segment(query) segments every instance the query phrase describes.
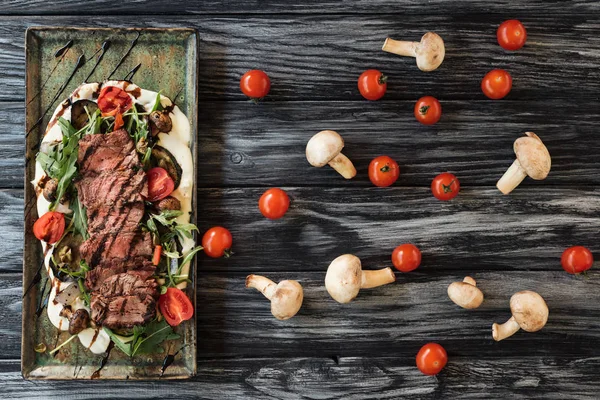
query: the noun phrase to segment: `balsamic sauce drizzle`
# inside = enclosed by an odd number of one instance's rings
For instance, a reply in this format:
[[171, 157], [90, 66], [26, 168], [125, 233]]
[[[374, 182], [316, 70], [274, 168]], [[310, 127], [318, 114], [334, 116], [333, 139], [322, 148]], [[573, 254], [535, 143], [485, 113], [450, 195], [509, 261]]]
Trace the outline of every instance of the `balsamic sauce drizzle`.
[[108, 76], [105, 80], [110, 80], [110, 79], [115, 73], [125, 60], [130, 54], [134, 47], [135, 47], [140, 36], [140, 31], [136, 31], [137, 35], [132, 41], [128, 50], [127, 51], [113, 70]]
[[[111, 43], [107, 40], [108, 41], [104, 41], [101, 47], [101, 52], [96, 61], [92, 69], [88, 75], [85, 79], [84, 82], [88, 82], [90, 78], [93, 74], [95, 70], [98, 65], [102, 60], [106, 52], [109, 48]], [[96, 54], [98, 53], [97, 51]]]
[[40, 117], [28, 131], [25, 136], [27, 136], [37, 127], [41, 124], [46, 114], [50, 111], [54, 104], [62, 94], [76, 73], [85, 63], [85, 55], [81, 54], [78, 59], [76, 64], [68, 78], [65, 81], [58, 90], [54, 97], [46, 109]]
[[188, 344], [184, 344], [179, 350], [173, 354], [167, 354], [167, 355], [163, 360], [160, 377], [164, 375], [166, 369], [173, 363], [175, 358]]
[[134, 76], [142, 65], [140, 62], [139, 64], [127, 73], [127, 75], [122, 79], [129, 82], [131, 82]]
[[48, 303], [50, 294], [52, 290], [52, 285], [50, 285], [50, 289], [46, 294], [46, 289], [48, 285], [49, 279], [48, 277], [44, 282], [41, 287], [42, 289], [41, 295], [36, 310], [36, 314], [39, 318], [43, 311], [46, 307]]
[[36, 94], [27, 102], [26, 107], [32, 102], [40, 95], [47, 84], [49, 80], [61, 62], [63, 61], [72, 45], [73, 45], [73, 40], [69, 40], [63, 47], [59, 49], [55, 52], [54, 57], [56, 58], [61, 57], [55, 64], [53, 68], [50, 72], [48, 76]]
[[90, 379], [97, 379], [100, 377], [100, 373], [107, 363], [109, 357], [112, 349], [114, 348], [114, 342], [110, 341], [109, 345], [105, 354], [101, 361], [100, 367], [91, 375]]
[[23, 294], [23, 298], [25, 298], [25, 297], [28, 293], [36, 284], [40, 282], [42, 277], [41, 275], [41, 271], [44, 265], [44, 260], [43, 258], [38, 269], [32, 280]]

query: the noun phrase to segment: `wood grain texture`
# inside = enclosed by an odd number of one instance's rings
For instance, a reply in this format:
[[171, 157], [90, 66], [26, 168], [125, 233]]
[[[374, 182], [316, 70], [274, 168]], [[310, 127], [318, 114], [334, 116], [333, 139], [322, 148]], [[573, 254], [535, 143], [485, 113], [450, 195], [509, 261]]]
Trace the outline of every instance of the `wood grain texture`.
[[600, 10], [597, 2], [590, 0], [567, 1], [555, 0], [548, 1], [540, 0], [520, 1], [502, 0], [491, 3], [484, 1], [470, 1], [462, 2], [459, 8], [452, 0], [429, 0], [425, 6], [420, 0], [405, 0], [401, 2], [391, 0], [325, 1], [311, 0], [295, 3], [291, 3], [274, 0], [252, 1], [227, 0], [229, 1], [173, 0], [167, 2], [156, 0], [140, 0], [125, 2], [114, 0], [96, 0], [92, 2], [81, 0], [72, 1], [64, 0], [55, 0], [50, 3], [42, 0], [10, 0], [4, 2], [2, 11], [3, 15], [41, 15], [70, 14], [74, 15], [99, 13], [103, 15], [178, 14], [262, 14], [331, 14], [345, 13], [354, 14], [393, 13], [425, 15], [444, 15], [450, 13], [457, 15], [480, 13], [506, 15], [509, 10], [518, 9], [520, 15], [538, 15], [544, 13], [555, 15], [559, 14], [592, 13]]
[[[506, 99], [517, 100], [551, 98], [574, 100], [595, 98], [600, 88], [600, 73], [597, 51], [600, 41], [596, 33], [600, 27], [597, 13], [566, 18], [542, 17], [521, 18], [528, 29], [528, 44], [519, 52], [506, 52], [497, 45], [496, 30], [501, 20], [498, 16], [482, 15], [469, 18], [455, 15], [425, 16], [417, 18], [399, 18], [394, 15], [354, 16], [350, 15], [329, 16], [325, 15], [294, 16], [208, 17], [185, 18], [168, 16], [131, 18], [123, 16], [42, 17], [0, 18], [0, 82], [3, 86], [0, 100], [21, 100], [24, 96], [23, 36], [26, 27], [36, 25], [109, 27], [114, 26], [170, 27], [175, 26], [195, 27], [199, 30], [201, 58], [199, 80], [200, 98], [212, 100], [240, 100], [244, 98], [239, 89], [239, 79], [248, 69], [259, 68], [268, 71], [273, 83], [268, 101], [296, 100], [361, 100], [356, 87], [357, 78], [364, 69], [377, 68], [389, 75], [389, 89], [385, 99], [415, 99], [428, 93], [446, 99], [484, 99], [479, 84], [485, 73], [494, 68], [507, 68], [514, 77], [513, 90]], [[432, 73], [423, 73], [417, 69], [414, 59], [396, 56], [380, 50], [386, 36], [416, 41], [428, 30], [436, 30], [446, 41], [446, 58], [441, 67]], [[91, 65], [75, 74], [74, 85], [84, 79]], [[75, 50], [71, 55], [73, 64], [77, 57]]]
[[481, 356], [476, 359], [452, 358], [442, 373], [436, 377], [422, 375], [414, 365], [414, 358], [339, 358], [337, 363], [328, 358], [248, 359], [224, 360], [200, 360], [197, 377], [187, 381], [166, 381], [149, 383], [128, 381], [104, 382], [77, 381], [71, 382], [24, 382], [18, 371], [19, 365], [17, 361], [0, 362], [0, 375], [3, 385], [3, 393], [10, 399], [31, 399], [33, 395], [46, 399], [62, 399], [74, 397], [81, 400], [102, 398], [121, 399], [162, 399], [175, 396], [182, 399], [312, 399], [329, 400], [342, 398], [350, 400], [373, 399], [443, 399], [450, 398], [473, 399], [495, 399], [518, 398], [563, 400], [566, 393], [571, 400], [597, 398], [596, 376], [600, 361], [597, 357], [571, 357], [555, 359], [544, 357], [523, 357], [512, 359]]
[[[491, 102], [487, 101], [467, 102], [442, 99], [443, 117], [438, 125], [429, 127], [418, 124], [413, 115], [414, 101], [345, 102], [267, 102], [258, 106], [245, 102], [202, 102], [200, 106], [198, 171], [200, 187], [288, 185], [343, 187], [371, 186], [367, 173], [368, 165], [372, 158], [384, 154], [390, 155], [400, 163], [401, 176], [396, 185], [428, 187], [434, 176], [443, 171], [452, 171], [459, 177], [462, 186], [485, 185], [493, 186], [514, 160], [513, 141], [527, 131], [534, 131], [543, 139], [552, 156], [552, 171], [545, 181], [525, 180], [521, 186], [586, 185], [599, 186], [600, 144], [596, 137], [597, 127], [600, 122], [600, 102], [588, 102], [586, 107], [557, 100]], [[21, 104], [0, 102], [0, 108], [4, 110], [0, 120], [0, 188], [23, 188], [24, 144], [23, 110]], [[335, 129], [345, 138], [345, 152], [358, 168], [358, 176], [347, 182], [327, 166], [321, 169], [311, 167], [306, 160], [305, 147], [311, 136], [322, 129]]]
[[[198, 273], [210, 271], [323, 271], [336, 256], [348, 252], [357, 254], [367, 266], [389, 266], [391, 252], [399, 244], [409, 242], [417, 244], [423, 250], [423, 271], [526, 270], [556, 270], [560, 264], [560, 256], [566, 247], [577, 244], [589, 247], [593, 252], [600, 251], [596, 240], [600, 227], [600, 198], [598, 190], [569, 188], [521, 188], [504, 197], [496, 188], [465, 188], [456, 199], [447, 203], [436, 200], [427, 188], [296, 188], [284, 187], [293, 202], [284, 219], [276, 221], [267, 220], [259, 212], [257, 202], [265, 188], [241, 189], [201, 189], [198, 193], [198, 207], [200, 233], [215, 225], [227, 226], [233, 234], [235, 257], [228, 259], [200, 258]], [[0, 192], [6, 200], [5, 212], [0, 215], [0, 225], [10, 226], [9, 230], [1, 233], [0, 252], [7, 255], [0, 264], [1, 271], [21, 271], [20, 254], [22, 247], [22, 190], [5, 190]]]
[[[244, 288], [245, 274], [222, 274], [206, 273], [200, 276], [197, 301], [198, 329], [198, 354], [200, 358], [263, 357], [413, 357], [424, 343], [432, 341], [441, 343], [452, 357], [466, 357], [477, 359], [481, 354], [497, 357], [516, 357], [551, 356], [556, 358], [575, 356], [600, 356], [597, 344], [600, 337], [600, 311], [597, 306], [600, 299], [600, 273], [593, 272], [588, 280], [571, 276], [558, 271], [471, 272], [485, 296], [484, 304], [477, 310], [463, 310], [450, 301], [446, 292], [449, 283], [463, 279], [463, 273], [415, 273], [399, 276], [396, 283], [374, 289], [363, 290], [352, 303], [342, 306], [330, 298], [323, 285], [325, 272], [263, 272], [274, 280], [296, 279], [304, 286], [304, 304], [297, 316], [287, 321], [278, 321], [271, 315], [269, 302], [258, 291]], [[504, 323], [510, 317], [509, 300], [513, 293], [526, 289], [538, 291], [545, 299], [551, 313], [545, 329], [535, 333], [520, 332], [501, 342], [494, 342], [491, 336], [492, 322]], [[16, 359], [19, 354], [21, 292], [19, 275], [14, 274], [0, 275], [0, 314], [3, 324], [0, 334], [2, 340], [0, 359]]]

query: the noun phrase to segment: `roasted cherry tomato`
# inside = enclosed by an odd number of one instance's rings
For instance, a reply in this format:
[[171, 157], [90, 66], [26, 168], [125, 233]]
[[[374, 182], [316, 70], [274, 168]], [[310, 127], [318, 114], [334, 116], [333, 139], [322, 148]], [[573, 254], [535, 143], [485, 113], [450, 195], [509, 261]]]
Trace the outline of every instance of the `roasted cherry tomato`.
[[483, 79], [481, 83], [481, 88], [483, 92], [488, 98], [493, 99], [501, 99], [507, 95], [510, 91], [512, 87], [512, 78], [510, 74], [506, 71], [501, 69], [494, 69], [487, 73]]
[[243, 75], [240, 81], [240, 86], [241, 90], [244, 94], [252, 99], [256, 100], [264, 98], [268, 94], [270, 90], [271, 83], [269, 78], [267, 74], [263, 71], [259, 70], [250, 70]]
[[202, 239], [202, 246], [205, 252], [209, 257], [216, 258], [223, 257], [223, 256], [227, 257], [231, 254], [232, 236], [230, 232], [225, 228], [218, 226], [209, 229], [204, 235]]
[[370, 100], [377, 100], [383, 97], [386, 91], [387, 87], [387, 77], [383, 75], [380, 71], [372, 69], [366, 71], [361, 74], [358, 80], [358, 88], [361, 94], [365, 99]]
[[370, 163], [368, 171], [369, 178], [374, 185], [380, 187], [387, 187], [393, 184], [398, 178], [400, 173], [400, 169], [397, 163], [389, 156], [380, 156], [373, 159]]
[[414, 114], [417, 120], [421, 123], [425, 125], [431, 125], [436, 123], [441, 119], [442, 110], [440, 102], [435, 98], [431, 96], [423, 96], [416, 102], [414, 110]]
[[444, 348], [440, 345], [436, 343], [428, 343], [420, 349], [416, 357], [416, 362], [417, 366], [422, 373], [428, 375], [436, 375], [444, 368], [448, 360], [447, 354]]
[[527, 33], [525, 28], [521, 22], [517, 20], [507, 20], [500, 25], [497, 31], [497, 39], [500, 46], [507, 50], [514, 51], [522, 48], [526, 41], [527, 37]]
[[460, 190], [460, 183], [456, 176], [450, 173], [442, 173], [435, 177], [431, 185], [431, 189], [434, 196], [438, 199], [444, 201], [450, 200], [456, 197]]
[[166, 292], [159, 297], [158, 304], [161, 313], [169, 325], [173, 326], [177, 326], [182, 322], [190, 319], [193, 315], [193, 306], [187, 295], [180, 289], [173, 287], [169, 287]]
[[166, 170], [160, 167], [155, 167], [150, 169], [147, 173], [148, 185], [148, 196], [147, 201], [154, 202], [160, 200], [170, 195], [174, 191], [175, 185], [173, 179], [171, 178]]
[[569, 248], [564, 251], [561, 258], [561, 262], [563, 269], [567, 272], [571, 274], [578, 274], [587, 270], [591, 268], [594, 262], [592, 254], [590, 250], [585, 247], [581, 246], [575, 246]]
[[41, 216], [33, 225], [33, 232], [37, 239], [42, 240], [49, 244], [55, 244], [62, 237], [65, 230], [65, 219], [62, 213], [54, 211], [50, 211]]
[[102, 113], [103, 116], [115, 116], [118, 114], [123, 114], [132, 107], [133, 103], [131, 96], [124, 90], [114, 86], [106, 86], [101, 91], [97, 101], [98, 107]]
[[402, 244], [395, 248], [392, 254], [392, 262], [396, 269], [402, 272], [409, 272], [414, 270], [420, 266], [421, 260], [421, 253], [419, 249], [412, 244]]
[[288, 195], [284, 190], [277, 188], [271, 188], [263, 193], [259, 200], [259, 210], [266, 218], [273, 219], [278, 219], [284, 216], [289, 207], [290, 201]]

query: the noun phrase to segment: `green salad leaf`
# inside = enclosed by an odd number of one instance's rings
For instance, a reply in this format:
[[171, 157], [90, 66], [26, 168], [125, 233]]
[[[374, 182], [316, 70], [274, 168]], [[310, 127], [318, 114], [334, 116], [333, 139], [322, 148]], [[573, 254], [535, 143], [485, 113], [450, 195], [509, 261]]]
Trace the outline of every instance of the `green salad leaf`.
[[135, 326], [133, 329], [133, 335], [124, 338], [124, 340], [109, 329], [105, 327], [103, 328], [115, 344], [115, 346], [129, 356], [134, 356], [140, 354], [145, 354], [160, 353], [164, 351], [160, 344], [168, 340], [174, 340], [180, 338], [180, 335], [176, 334], [171, 326], [164, 320], [161, 321], [155, 320], [144, 326]]

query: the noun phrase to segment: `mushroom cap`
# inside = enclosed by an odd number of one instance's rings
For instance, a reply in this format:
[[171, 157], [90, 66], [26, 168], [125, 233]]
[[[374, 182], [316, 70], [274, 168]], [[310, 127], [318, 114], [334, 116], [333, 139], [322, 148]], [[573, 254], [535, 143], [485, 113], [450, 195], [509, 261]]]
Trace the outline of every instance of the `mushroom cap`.
[[334, 259], [328, 268], [325, 280], [325, 287], [332, 298], [340, 303], [347, 303], [353, 300], [358, 294], [360, 290], [362, 282], [362, 271], [361, 262], [359, 258], [351, 254], [344, 254]]
[[546, 147], [538, 136], [532, 132], [525, 132], [527, 136], [518, 138], [514, 143], [514, 151], [521, 166], [524, 169], [528, 176], [535, 180], [541, 180], [546, 178], [551, 168], [551, 157]]
[[301, 307], [303, 300], [303, 288], [296, 280], [285, 280], [278, 283], [271, 301], [271, 312], [277, 319], [284, 320], [291, 318], [298, 312]]
[[440, 36], [433, 32], [427, 32], [422, 37], [419, 45], [416, 50], [416, 60], [418, 68], [424, 71], [432, 71], [438, 68], [444, 60], [445, 54], [445, 48], [443, 39]]
[[544, 299], [537, 293], [532, 291], [522, 291], [514, 294], [510, 300], [510, 306], [512, 314], [514, 318], [522, 329], [528, 332], [536, 332], [544, 327], [548, 319], [549, 311]]
[[448, 296], [453, 302], [461, 307], [468, 309], [473, 309], [479, 307], [483, 301], [484, 296], [482, 292], [479, 288], [474, 285], [464, 282], [454, 282], [448, 286]]
[[324, 130], [314, 135], [307, 144], [306, 149], [306, 156], [309, 163], [313, 166], [318, 167], [322, 167], [327, 164], [340, 153], [344, 146], [344, 140], [337, 132], [330, 130]]

